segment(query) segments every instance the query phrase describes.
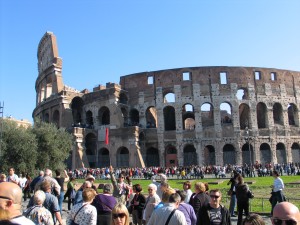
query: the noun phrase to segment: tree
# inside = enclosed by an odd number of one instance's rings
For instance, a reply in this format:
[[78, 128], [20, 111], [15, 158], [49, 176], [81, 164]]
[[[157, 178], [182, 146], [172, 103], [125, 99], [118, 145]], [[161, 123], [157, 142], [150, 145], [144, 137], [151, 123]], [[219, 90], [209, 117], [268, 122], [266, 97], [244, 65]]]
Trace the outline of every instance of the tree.
[[48, 168], [53, 169], [63, 169], [66, 167], [64, 161], [69, 157], [69, 153], [71, 149], [72, 145], [72, 136], [62, 128], [58, 129], [54, 124], [47, 123], [39, 121], [35, 121], [34, 127], [33, 128], [33, 132], [36, 136], [37, 141], [38, 145], [38, 155], [37, 160], [36, 167], [40, 169]]
[[9, 120], [3, 120], [2, 140], [1, 145], [0, 168], [1, 171], [8, 171], [8, 168], [12, 167], [18, 172], [26, 172], [30, 174], [33, 174], [36, 165], [37, 153], [37, 144], [35, 135], [30, 128], [27, 129], [23, 127], [18, 127], [16, 122]]

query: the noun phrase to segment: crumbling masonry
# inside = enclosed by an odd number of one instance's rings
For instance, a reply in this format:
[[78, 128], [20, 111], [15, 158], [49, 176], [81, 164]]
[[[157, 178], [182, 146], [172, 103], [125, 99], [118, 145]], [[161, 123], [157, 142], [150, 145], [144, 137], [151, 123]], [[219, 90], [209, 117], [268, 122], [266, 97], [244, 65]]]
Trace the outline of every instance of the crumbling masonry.
[[[69, 166], [73, 168], [90, 167], [104, 167], [111, 164], [118, 167], [164, 166], [213, 165], [253, 163], [277, 163], [300, 162], [299, 125], [300, 72], [276, 69], [251, 67], [195, 67], [172, 69], [133, 74], [120, 77], [120, 84], [108, 83], [104, 86], [100, 85], [94, 88], [91, 92], [87, 90], [80, 91], [64, 85], [62, 77], [62, 60], [59, 56], [55, 37], [53, 33], [47, 32], [40, 41], [38, 48], [38, 77], [36, 81], [36, 107], [33, 112], [33, 117], [39, 117], [44, 121], [54, 123], [59, 127], [64, 127], [74, 135], [74, 146], [70, 153]], [[109, 141], [105, 142], [106, 132], [109, 132]]]

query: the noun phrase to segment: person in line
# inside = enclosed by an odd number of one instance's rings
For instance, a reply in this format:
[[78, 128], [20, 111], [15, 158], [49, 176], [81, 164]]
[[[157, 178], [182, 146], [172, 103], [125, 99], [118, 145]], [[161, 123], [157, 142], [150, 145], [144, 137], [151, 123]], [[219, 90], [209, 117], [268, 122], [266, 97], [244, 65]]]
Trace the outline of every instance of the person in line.
[[135, 193], [133, 198], [130, 203], [130, 205], [132, 212], [132, 220], [134, 225], [142, 225], [142, 218], [143, 210], [145, 206], [146, 201], [146, 197], [141, 193], [142, 191], [142, 187], [140, 184], [137, 184], [133, 185], [133, 192]]
[[61, 173], [59, 169], [58, 169], [56, 170], [55, 171], [56, 175], [55, 180], [57, 181], [61, 188], [60, 193], [61, 194], [57, 196], [60, 209], [60, 213], [62, 214], [62, 205], [64, 198], [65, 191], [64, 187], [64, 183], [69, 181], [69, 177], [66, 170], [64, 170], [64, 177], [61, 177]]
[[36, 191], [41, 189], [41, 184], [45, 181], [46, 181], [50, 182], [51, 188], [51, 189], [50, 193], [54, 195], [54, 196], [58, 196], [60, 195], [61, 187], [58, 183], [52, 176], [52, 171], [50, 169], [46, 169], [44, 173], [44, 177], [35, 185], [35, 189], [34, 190]]
[[3, 173], [1, 174], [0, 175], [0, 183], [8, 181], [7, 180], [6, 175]]
[[161, 224], [180, 225], [187, 225], [186, 219], [183, 213], [179, 210], [177, 210], [181, 201], [181, 200], [180, 196], [176, 193], [170, 195], [168, 203], [167, 203], [162, 207], [158, 209], [153, 212], [147, 225], [157, 225]]
[[91, 188], [93, 188], [96, 192], [97, 194], [98, 192], [96, 185], [94, 184], [95, 180], [95, 177], [93, 175], [89, 174], [88, 174], [85, 179], [87, 181], [91, 182], [92, 186]]
[[157, 186], [154, 184], [152, 183], [148, 185], [148, 194], [149, 194], [147, 198], [146, 197], [146, 202], [145, 207], [143, 213], [143, 223], [146, 224], [149, 220], [151, 215], [154, 210], [154, 207], [160, 202], [160, 198], [159, 197], [156, 193], [157, 189]]
[[283, 225], [283, 221], [285, 225], [300, 225], [300, 213], [298, 207], [293, 204], [289, 202], [282, 202], [280, 203], [279, 203], [275, 206], [273, 211], [273, 215], [271, 219], [273, 225]]
[[248, 195], [249, 189], [248, 185], [244, 183], [244, 180], [242, 176], [240, 174], [237, 178], [236, 190], [236, 194], [238, 211], [238, 220], [237, 225], [242, 225], [243, 217], [243, 212], [247, 218], [248, 215], [249, 217], [249, 208], [250, 202], [249, 204], [249, 199]]
[[9, 174], [7, 178], [7, 182], [11, 182], [16, 184], [19, 185], [19, 178], [15, 173], [15, 172], [14, 168], [10, 167], [8, 172]]
[[23, 191], [23, 197], [24, 201], [26, 201], [28, 197], [30, 200], [31, 196], [30, 191], [31, 193], [30, 185], [32, 180], [30, 176], [28, 175], [30, 174], [26, 174], [26, 180]]
[[185, 183], [184, 181], [183, 188], [183, 189], [185, 193], [186, 197], [184, 201], [185, 203], [189, 203], [190, 199], [190, 197], [191, 197], [193, 193], [191, 189], [191, 183], [190, 181], [186, 181]]
[[97, 194], [93, 188], [85, 188], [82, 194], [83, 199], [83, 203], [80, 203], [76, 205], [72, 208], [70, 213], [67, 218], [67, 222], [66, 220], [67, 225], [72, 225], [72, 221], [79, 225], [96, 225], [97, 223], [97, 209], [92, 205], [91, 204], [93, 201], [96, 195]]
[[129, 225], [130, 220], [129, 215], [128, 209], [127, 208], [124, 204], [120, 203], [116, 203], [118, 204], [113, 208], [112, 213], [112, 217], [111, 224], [109, 225]]
[[181, 201], [178, 208], [179, 211], [183, 212], [183, 213], [185, 216], [187, 223], [187, 225], [196, 225], [197, 219], [193, 208], [190, 204], [186, 203], [185, 202], [186, 195], [184, 191], [180, 190], [177, 190], [176, 193], [181, 197]]
[[250, 214], [249, 216], [244, 219], [243, 224], [244, 225], [265, 225], [265, 223], [263, 219], [260, 215], [256, 214]]
[[92, 205], [96, 207], [97, 211], [97, 225], [110, 225], [111, 223], [111, 217], [112, 211], [114, 207], [117, 203], [116, 199], [112, 196], [113, 188], [112, 184], [108, 183], [103, 185], [103, 194], [98, 194], [94, 199], [92, 203]]
[[197, 216], [199, 211], [206, 205], [210, 202], [210, 200], [209, 196], [205, 193], [206, 189], [204, 183], [200, 182], [196, 182], [194, 188], [195, 188], [195, 192], [191, 196], [189, 204], [193, 207], [196, 215]]
[[64, 196], [64, 201], [67, 197], [68, 199], [68, 210], [71, 210], [71, 204], [73, 207], [74, 201], [74, 199], [76, 195], [75, 187], [76, 185], [74, 176], [73, 178], [72, 176], [67, 184], [67, 190]]
[[92, 188], [92, 183], [89, 181], [85, 181], [82, 186], [78, 189], [74, 198], [74, 202], [73, 204], [75, 205], [83, 202], [83, 198], [82, 195], [83, 191], [87, 188]]
[[113, 195], [116, 199], [117, 197], [117, 201], [125, 205], [126, 205], [127, 198], [127, 194], [129, 193], [130, 186], [124, 182], [125, 176], [123, 173], [120, 173], [118, 176], [118, 182], [116, 179], [114, 174], [114, 170], [112, 166], [110, 166], [110, 171], [111, 181], [113, 185], [114, 189]]
[[33, 221], [36, 225], [54, 225], [54, 222], [50, 211], [43, 206], [43, 204], [46, 198], [46, 194], [43, 191], [39, 190], [37, 191], [36, 191], [33, 198], [34, 200], [34, 205], [26, 210], [23, 214], [26, 218], [28, 218]]
[[154, 207], [154, 211], [155, 210], [162, 207], [167, 203], [169, 202], [169, 198], [171, 194], [176, 193], [176, 191], [174, 189], [170, 188], [169, 188], [165, 190], [162, 194], [161, 202]]
[[272, 186], [272, 195], [271, 200], [272, 206], [271, 215], [273, 214], [273, 210], [276, 204], [281, 202], [285, 201], [285, 198], [283, 192], [284, 187], [284, 183], [282, 179], [279, 176], [279, 175], [278, 171], [274, 170], [272, 174], [274, 179], [274, 182]]
[[20, 211], [22, 207], [21, 205], [22, 197], [22, 191], [20, 187], [16, 184], [13, 182], [3, 182], [1, 183], [0, 184], [0, 221], [3, 220], [7, 220], [15, 224], [24, 225], [22, 224], [30, 225], [34, 225], [34, 223], [30, 220], [24, 216], [22, 216], [21, 211]]
[[230, 190], [229, 188], [228, 194], [230, 197], [230, 204], [229, 209], [231, 216], [232, 217], [236, 217], [235, 213], [236, 201], [237, 203], [236, 194], [236, 188], [237, 182], [236, 180], [239, 174], [238, 174], [236, 170], [233, 171], [233, 176], [232, 176], [227, 184], [228, 185], [230, 185]]
[[35, 189], [35, 185], [41, 181], [43, 179], [44, 175], [44, 171], [40, 170], [42, 171], [39, 171], [39, 175], [33, 179], [31, 183], [30, 182], [30, 187], [31, 191], [34, 191]]
[[210, 190], [210, 201], [208, 205], [204, 206], [197, 216], [197, 225], [207, 225], [211, 224], [216, 225], [231, 225], [231, 220], [229, 210], [222, 205], [220, 204], [222, 197], [220, 190], [216, 189], [214, 190]]

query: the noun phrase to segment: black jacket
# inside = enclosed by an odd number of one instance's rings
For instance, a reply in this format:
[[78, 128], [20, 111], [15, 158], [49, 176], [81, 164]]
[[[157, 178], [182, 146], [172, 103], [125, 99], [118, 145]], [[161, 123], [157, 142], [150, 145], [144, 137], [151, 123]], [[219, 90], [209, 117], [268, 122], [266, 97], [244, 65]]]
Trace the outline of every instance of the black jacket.
[[[204, 209], [200, 211], [199, 212], [197, 219], [197, 225], [209, 225], [210, 223], [210, 217], [209, 210], [213, 208], [211, 207], [209, 204], [202, 208]], [[221, 225], [231, 225], [231, 220], [230, 215], [228, 209], [221, 205], [220, 204], [221, 210], [222, 220]]]

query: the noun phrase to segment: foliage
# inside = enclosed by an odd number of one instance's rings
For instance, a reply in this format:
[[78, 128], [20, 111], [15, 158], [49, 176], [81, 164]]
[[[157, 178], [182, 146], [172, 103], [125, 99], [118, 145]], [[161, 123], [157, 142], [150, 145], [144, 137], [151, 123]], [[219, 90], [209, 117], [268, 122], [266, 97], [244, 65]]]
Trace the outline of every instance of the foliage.
[[36, 141], [35, 136], [31, 131], [31, 129], [27, 129], [22, 127], [17, 126], [16, 122], [8, 120], [3, 120], [3, 133], [1, 147], [0, 170], [3, 171], [7, 171], [9, 167], [14, 167], [16, 171], [21, 172], [26, 172], [33, 173], [37, 157], [37, 145]]
[[36, 136], [38, 145], [38, 155], [36, 168], [40, 169], [49, 168], [54, 169], [52, 170], [59, 169], [65, 169], [64, 161], [68, 158], [69, 154], [72, 144], [72, 136], [63, 129], [59, 129], [53, 124], [46, 123], [38, 121], [36, 121], [33, 128], [33, 132]]

